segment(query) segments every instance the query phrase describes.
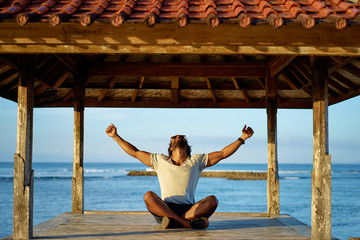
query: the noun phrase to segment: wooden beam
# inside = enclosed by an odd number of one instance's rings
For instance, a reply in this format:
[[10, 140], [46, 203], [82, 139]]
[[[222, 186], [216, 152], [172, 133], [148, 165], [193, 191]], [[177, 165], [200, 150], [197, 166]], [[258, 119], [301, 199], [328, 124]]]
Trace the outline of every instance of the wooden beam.
[[56, 89], [62, 85], [62, 84], [67, 78], [70, 74], [70, 71], [66, 72], [65, 72], [59, 76], [61, 77], [58, 78], [58, 80], [56, 80], [52, 87], [54, 89]]
[[341, 58], [341, 59], [340, 61], [340, 57], [336, 57], [336, 60], [337, 64], [333, 64], [335, 65], [330, 69], [329, 70], [329, 74], [330, 74], [336, 71], [340, 68], [341, 68], [355, 59], [356, 59], [355, 57]]
[[98, 102], [102, 102], [102, 101], [106, 95], [109, 89], [113, 88], [117, 80], [117, 78], [115, 75], [111, 80], [109, 84], [109, 88], [103, 89], [99, 97], [98, 98]]
[[313, 65], [313, 145], [313, 160], [312, 183], [312, 194], [311, 217], [311, 227], [312, 231], [311, 236], [312, 239], [318, 239], [331, 240], [331, 159], [329, 154], [328, 127], [328, 70], [327, 59], [323, 57], [315, 57]]
[[14, 81], [15, 76], [19, 75], [18, 74], [18, 71], [12, 68], [10, 68], [5, 71], [1, 73], [0, 74], [0, 79], [1, 79], [0, 83], [0, 87], [6, 86], [7, 85]]
[[[74, 96], [73, 92], [74, 93], [73, 89], [69, 90], [69, 91], [62, 100], [63, 102], [67, 102], [70, 98]], [[87, 74], [86, 78], [87, 77], [85, 84], [85, 88], [87, 86], [90, 80], [90, 78]]]
[[14, 156], [14, 181], [13, 212], [13, 239], [30, 239], [33, 235], [33, 184], [34, 176], [32, 166], [32, 154], [33, 132], [33, 115], [34, 93], [34, 75], [35, 71], [34, 62], [34, 56], [30, 55], [21, 55], [19, 58], [19, 73], [18, 96], [18, 108], [17, 131], [17, 143], [16, 152]]
[[299, 71], [292, 66], [288, 66], [288, 68], [287, 69], [292, 76], [298, 80], [301, 85], [300, 89], [304, 91], [310, 96], [312, 96], [312, 91], [310, 89], [311, 85], [310, 78], [309, 80], [304, 77]]
[[[198, 99], [184, 100], [179, 101], [179, 103], [175, 104], [169, 101], [156, 99], [150, 101], [148, 100], [139, 100], [133, 103], [125, 98], [106, 98], [100, 104], [96, 99], [92, 100], [89, 99], [85, 101], [85, 106], [88, 107], [132, 108], [266, 108], [266, 102], [262, 100], [251, 99], [250, 103], [241, 100], [235, 99], [220, 101], [215, 103], [211, 100]], [[282, 99], [282, 101], [278, 102], [278, 108], [282, 108], [305, 109], [312, 109], [312, 103], [311, 99]], [[66, 102], [60, 101], [55, 101], [37, 104], [36, 107], [38, 108], [51, 107], [72, 107], [73, 105], [71, 101]], [[360, 94], [355, 94], [356, 96]]]
[[145, 78], [143, 77], [144, 76], [140, 77], [138, 84], [138, 88], [134, 89], [133, 96], [132, 94], [131, 102], [135, 102], [137, 95], [140, 89], [142, 88], [144, 81]]
[[187, 76], [206, 77], [214, 77], [225, 76], [249, 78], [254, 77], [265, 77], [265, 67], [263, 63], [179, 63], [175, 62], [167, 63], [151, 63], [145, 62], [133, 63], [135, 62], [111, 63], [104, 62], [102, 63], [97, 63], [89, 70], [89, 74], [94, 75], [108, 75], [131, 76], [142, 76], [146, 77], [155, 76], [173, 76], [182, 77]]
[[35, 91], [35, 95], [38, 95], [42, 93], [47, 89], [49, 88], [56, 89], [66, 80], [70, 73], [69, 71], [62, 73], [58, 78], [53, 85], [49, 85], [49, 84], [37, 78], [35, 78], [37, 82], [40, 82], [41, 84], [41, 86], [37, 87], [37, 89]]
[[268, 61], [267, 65], [270, 70], [270, 77], [273, 77], [282, 71], [296, 56], [297, 55], [278, 55], [273, 57]]
[[214, 90], [213, 91], [212, 86], [209, 78], [206, 78], [206, 80], [207, 86], [210, 92], [211, 97], [214, 103], [215, 103], [217, 102]]
[[[39, 79], [46, 79], [46, 82], [49, 79], [49, 75], [51, 76], [53, 74], [59, 69], [61, 69], [62, 65], [61, 63], [57, 61], [52, 61], [54, 62], [47, 62], [45, 66], [44, 64], [43, 67], [41, 69], [37, 70], [36, 74]], [[45, 82], [44, 80], [43, 81]]]
[[55, 55], [57, 59], [61, 61], [70, 71], [76, 74], [80, 73], [79, 72], [78, 70], [79, 64], [74, 61], [70, 58], [63, 55]]
[[311, 79], [308, 79], [301, 74], [294, 66], [290, 65], [289, 67], [288, 65], [287, 71], [288, 69], [290, 73], [301, 83], [302, 87], [303, 88], [309, 85], [306, 85], [311, 82]]
[[232, 77], [233, 82], [235, 86], [235, 88], [239, 90], [244, 98], [246, 102], [250, 103], [250, 100], [245, 91], [246, 90], [241, 89], [239, 84], [236, 78]]
[[171, 77], [171, 103], [177, 104], [179, 102], [180, 98], [180, 91], [179, 89], [180, 85], [180, 81], [179, 77]]
[[83, 151], [84, 129], [84, 111], [85, 89], [85, 80], [87, 77], [87, 73], [82, 72], [75, 76], [74, 81], [73, 89], [74, 99], [74, 152], [73, 167], [72, 190], [72, 213], [82, 213], [84, 209], [84, 182], [83, 159]]
[[280, 214], [280, 206], [279, 183], [278, 165], [277, 142], [277, 102], [278, 98], [277, 79], [270, 76], [270, 69], [268, 75], [265, 79], [266, 83], [266, 97], [267, 119], [268, 147], [268, 167], [267, 190], [267, 204], [268, 214], [271, 216], [276, 216]]
[[339, 97], [331, 99], [329, 99], [329, 105], [338, 103], [346, 100], [360, 95], [360, 91], [359, 89], [357, 90], [352, 90], [350, 91], [346, 94], [340, 95]]
[[330, 77], [334, 79], [347, 87], [352, 90], [356, 90], [360, 88], [360, 85], [356, 84], [357, 83], [353, 82], [339, 73], [337, 72], [332, 72], [334, 73], [330, 74]]
[[262, 79], [260, 78], [256, 78], [256, 79], [259, 83], [263, 90], [264, 89], [265, 91], [266, 87]]
[[334, 80], [333, 78], [329, 77], [328, 80], [329, 87], [331, 87], [342, 93], [346, 93], [345, 94], [349, 92], [349, 89], [348, 89], [341, 84]]
[[5, 56], [0, 56], [0, 61], [8, 65], [12, 68], [16, 70], [18, 70], [18, 67], [16, 63], [11, 60], [8, 60], [10, 59], [3, 57]]
[[311, 82], [311, 71], [308, 71], [306, 67], [298, 61], [293, 61], [295, 62], [292, 62], [291, 66], [299, 72], [307, 81], [307, 82]]
[[343, 66], [343, 68], [341, 68], [348, 72], [357, 77], [360, 78], [360, 69], [357, 67], [351, 64], [346, 64], [348, 65]]
[[39, 57], [39, 59], [37, 63], [36, 70], [40, 69], [40, 68], [46, 64], [52, 57], [52, 55], [49, 55], [45, 56]]
[[298, 90], [299, 88], [289, 77], [285, 72], [281, 72], [279, 76], [281, 76], [288, 84], [293, 90]]
[[207, 28], [202, 24], [194, 23], [188, 25], [180, 31], [174, 31], [174, 24], [157, 24], [155, 32], [153, 28], [149, 28], [144, 24], [130, 23], [122, 24], [121, 28], [115, 28], [111, 24], [100, 22], [85, 28], [76, 22], [62, 22], [60, 27], [54, 27], [48, 24], [40, 22], [33, 22], [25, 26], [20, 26], [14, 22], [1, 22], [0, 40], [1, 38], [0, 52], [7, 53], [62, 53], [75, 54], [79, 53], [86, 54], [117, 54], [121, 53], [130, 54], [156, 54], [160, 53], [175, 54], [255, 54], [276, 55], [281, 54], [304, 55], [327, 55], [358, 56], [360, 51], [360, 43], [353, 40], [353, 36], [359, 35], [360, 27], [354, 24], [334, 33], [334, 27], [329, 24], [317, 24], [310, 31], [296, 23], [288, 23], [275, 31], [269, 24], [254, 25], [243, 28], [239, 28], [238, 24], [222, 24], [216, 29], [216, 35], [213, 28]]

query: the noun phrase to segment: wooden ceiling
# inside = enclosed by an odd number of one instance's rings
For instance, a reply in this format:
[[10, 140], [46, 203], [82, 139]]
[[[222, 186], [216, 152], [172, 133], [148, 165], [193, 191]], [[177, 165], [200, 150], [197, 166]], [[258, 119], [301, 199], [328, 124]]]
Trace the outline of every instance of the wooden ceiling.
[[[36, 62], [34, 107], [73, 107], [73, 83], [78, 79], [80, 75], [85, 76], [85, 107], [140, 107], [163, 108], [262, 108], [266, 107], [266, 94], [265, 77], [273, 77], [278, 86], [278, 108], [312, 108], [312, 86], [311, 82], [312, 68], [312, 57], [306, 56], [282, 55], [217, 55], [179, 54], [87, 54], [40, 54], [35, 56]], [[334, 56], [329, 58], [329, 77], [328, 82], [329, 104], [334, 104], [356, 96], [360, 94], [360, 57], [344, 57]], [[17, 102], [18, 67], [17, 62], [20, 55], [14, 54], [2, 54], [0, 58], [0, 96]]]

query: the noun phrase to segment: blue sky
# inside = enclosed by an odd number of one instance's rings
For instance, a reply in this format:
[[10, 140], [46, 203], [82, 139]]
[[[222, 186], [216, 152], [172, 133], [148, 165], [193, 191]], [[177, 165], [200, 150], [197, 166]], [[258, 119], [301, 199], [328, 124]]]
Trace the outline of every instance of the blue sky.
[[[140, 149], [150, 152], [166, 153], [170, 136], [177, 134], [185, 134], [193, 150], [192, 153], [207, 153], [219, 150], [234, 141], [240, 136], [243, 125], [247, 124], [253, 128], [256, 134], [236, 153], [222, 163], [267, 163], [267, 122], [266, 109], [150, 109], [108, 108], [104, 109], [94, 108], [86, 108], [85, 117], [84, 161], [93, 162], [131, 162], [136, 160], [128, 156], [118, 147], [116, 143], [105, 134], [106, 127], [112, 122], [117, 126], [119, 135]], [[33, 162], [72, 162], [73, 148], [73, 108], [55, 108], [39, 109], [35, 108], [34, 113], [34, 125]], [[351, 163], [360, 164], [360, 96], [329, 107], [329, 149], [332, 156], [332, 163]], [[312, 139], [312, 110], [300, 110], [278, 109], [278, 157], [279, 163], [312, 163], [313, 146]], [[0, 143], [0, 161], [12, 162], [16, 146], [17, 104], [0, 97], [0, 130], [1, 134]]]

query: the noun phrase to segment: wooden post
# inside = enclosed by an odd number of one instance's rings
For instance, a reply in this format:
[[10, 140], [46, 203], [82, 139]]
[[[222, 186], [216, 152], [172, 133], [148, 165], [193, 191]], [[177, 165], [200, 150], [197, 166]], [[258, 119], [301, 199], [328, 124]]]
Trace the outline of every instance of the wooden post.
[[32, 238], [33, 234], [33, 181], [32, 158], [33, 125], [34, 84], [34, 57], [30, 55], [23, 56], [19, 56], [19, 67], [18, 100], [17, 138], [17, 145], [16, 152], [14, 155], [14, 180], [13, 203], [13, 239], [27, 239]]
[[312, 239], [323, 239], [321, 240], [331, 239], [331, 158], [328, 149], [328, 72], [327, 59], [323, 57], [315, 57], [313, 64], [313, 134], [313, 161], [312, 186], [311, 224]]
[[278, 97], [277, 88], [277, 82], [276, 78], [270, 76], [268, 68], [266, 80], [266, 90], [267, 112], [267, 120], [268, 142], [268, 167], [267, 190], [267, 202], [268, 214], [272, 216], [281, 214], [280, 213], [279, 188], [278, 164], [277, 153], [277, 101]]
[[74, 97], [74, 151], [73, 168], [72, 191], [72, 213], [83, 213], [84, 207], [84, 183], [83, 160], [83, 151], [84, 129], [84, 110], [85, 88], [85, 74], [81, 74], [76, 75], [74, 79], [73, 95]]

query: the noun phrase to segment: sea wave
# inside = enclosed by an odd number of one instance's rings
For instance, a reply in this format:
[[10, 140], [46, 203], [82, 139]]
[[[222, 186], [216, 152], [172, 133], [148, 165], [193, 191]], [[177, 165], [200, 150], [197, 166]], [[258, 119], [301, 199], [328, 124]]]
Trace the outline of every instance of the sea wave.
[[301, 171], [295, 170], [297, 171], [291, 171], [287, 170], [285, 171], [279, 171], [279, 174], [290, 174], [305, 173], [311, 173], [311, 171]]
[[355, 170], [346, 170], [348, 171], [343, 171], [340, 173], [351, 174], [359, 174], [360, 172]]
[[[47, 181], [48, 180], [71, 180], [72, 178], [72, 176], [35, 176], [34, 179], [43, 181], [43, 180]], [[87, 180], [102, 179], [121, 178], [125, 176], [113, 176], [105, 175], [103, 176], [84, 176], [85, 181]], [[13, 177], [0, 177], [0, 182], [13, 182]]]
[[292, 180], [296, 180], [308, 178], [306, 177], [280, 177], [280, 179]]

